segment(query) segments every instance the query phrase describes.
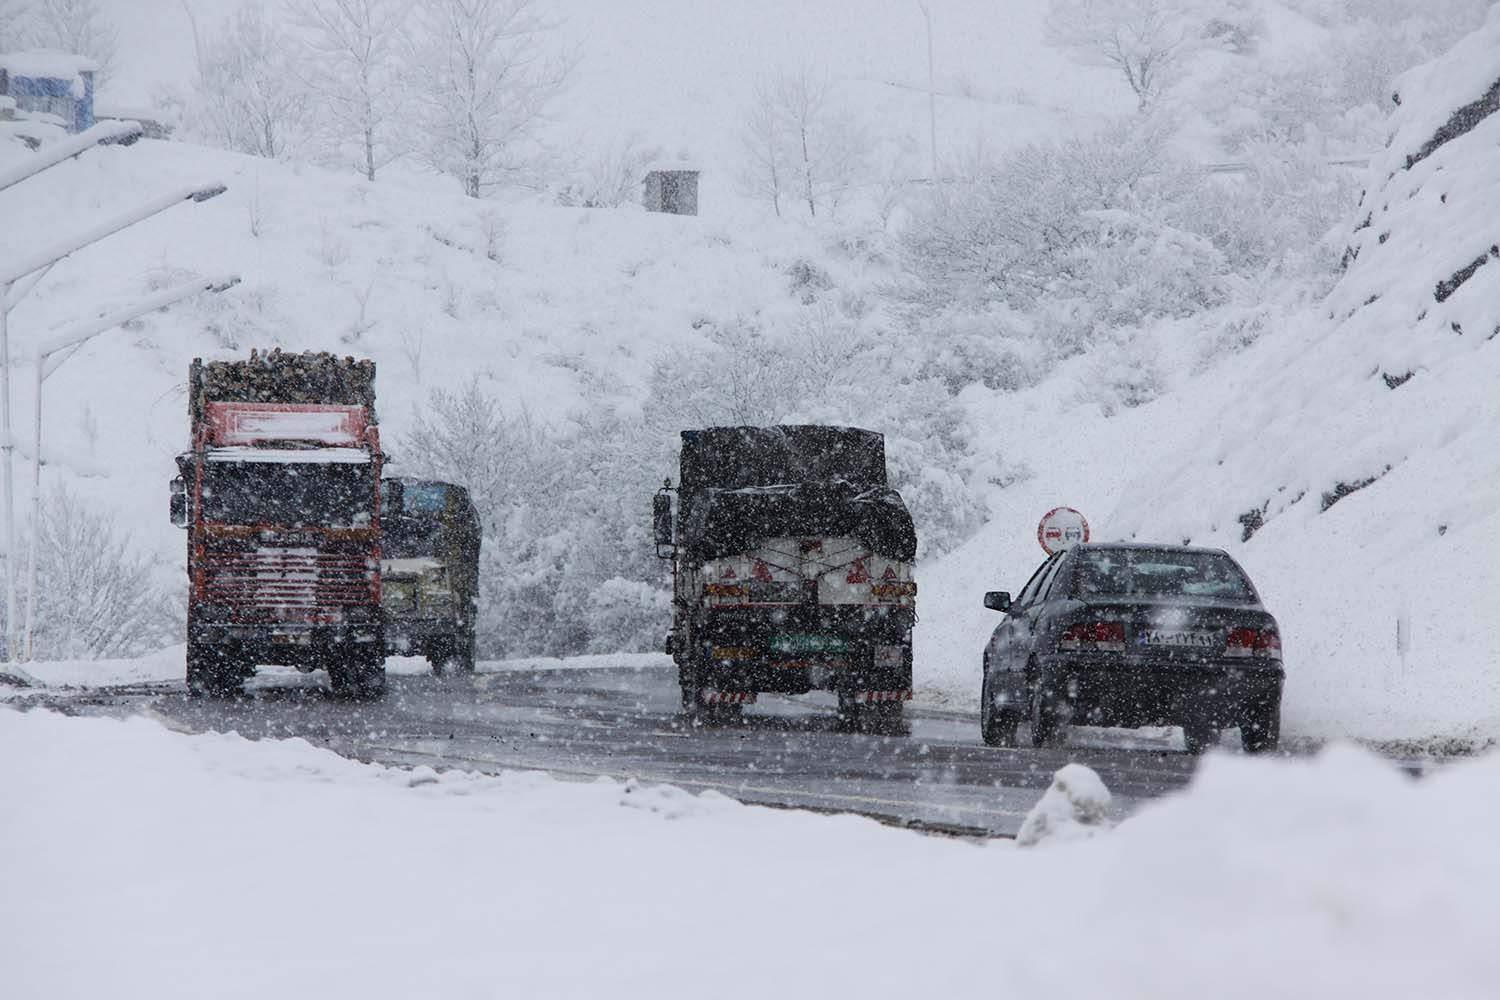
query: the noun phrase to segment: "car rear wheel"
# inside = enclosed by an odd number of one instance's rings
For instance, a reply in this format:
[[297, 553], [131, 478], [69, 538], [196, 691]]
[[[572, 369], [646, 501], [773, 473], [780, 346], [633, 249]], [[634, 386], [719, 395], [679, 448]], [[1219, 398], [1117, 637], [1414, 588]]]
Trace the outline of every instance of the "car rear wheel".
[[1060, 740], [1062, 725], [1062, 720], [1055, 696], [1046, 686], [1043, 679], [1039, 678], [1034, 688], [1031, 701], [1030, 734], [1032, 745], [1039, 748], [1056, 745]]
[[1248, 753], [1262, 753], [1276, 750], [1279, 745], [1280, 715], [1280, 702], [1272, 704], [1256, 706], [1247, 716], [1240, 726], [1242, 748]]
[[1195, 755], [1201, 754], [1217, 745], [1220, 738], [1220, 728], [1212, 722], [1196, 722], [1183, 723], [1184, 744], [1188, 753]]
[[1017, 736], [1020, 719], [1012, 710], [996, 710], [993, 701], [993, 693], [989, 684], [988, 672], [986, 672], [981, 698], [981, 732], [983, 741], [987, 746], [1012, 748], [1017, 746]]

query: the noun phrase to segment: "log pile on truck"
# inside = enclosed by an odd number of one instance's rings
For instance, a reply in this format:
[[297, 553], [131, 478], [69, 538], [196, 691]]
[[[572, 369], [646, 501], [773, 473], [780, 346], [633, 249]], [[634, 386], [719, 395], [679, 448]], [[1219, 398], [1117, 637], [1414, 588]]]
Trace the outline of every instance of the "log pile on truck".
[[188, 373], [190, 449], [177, 457], [179, 476], [172, 483], [172, 522], [188, 529], [187, 571], [189, 580], [186, 680], [193, 695], [235, 694], [258, 664], [292, 665], [304, 670], [326, 668], [336, 692], [360, 698], [381, 694], [385, 685], [380, 567], [381, 547], [380, 488], [382, 462], [375, 408], [375, 364], [325, 353], [291, 354], [273, 350], [239, 361], [205, 363], [195, 358]]
[[911, 631], [916, 621], [913, 567], [917, 542], [910, 515], [900, 495], [888, 485], [883, 436], [863, 429], [816, 426], [720, 427], [683, 432], [676, 505], [668, 489], [658, 494], [654, 512], [658, 554], [673, 564], [674, 620], [667, 646], [677, 665], [684, 710], [695, 717], [719, 721], [734, 718], [762, 692], [802, 693], [820, 688], [838, 694], [841, 721], [862, 728], [893, 729], [902, 726], [903, 703], [912, 695]]

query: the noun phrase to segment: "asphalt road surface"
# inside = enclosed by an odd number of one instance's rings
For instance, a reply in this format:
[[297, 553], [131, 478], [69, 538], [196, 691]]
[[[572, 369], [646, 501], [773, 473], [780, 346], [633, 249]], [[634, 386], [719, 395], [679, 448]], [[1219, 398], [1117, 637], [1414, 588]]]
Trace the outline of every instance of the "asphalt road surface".
[[1174, 731], [1071, 731], [1066, 746], [1046, 749], [991, 749], [980, 744], [976, 718], [908, 705], [909, 734], [880, 736], [839, 731], [831, 695], [762, 696], [759, 704], [746, 708], [743, 723], [718, 727], [693, 725], [680, 716], [675, 674], [660, 668], [489, 672], [457, 678], [393, 674], [387, 696], [379, 702], [347, 702], [332, 697], [323, 673], [278, 672], [254, 678], [241, 700], [190, 699], [179, 684], [109, 689], [56, 706], [92, 714], [149, 713], [181, 732], [234, 731], [251, 738], [300, 737], [351, 758], [403, 766], [423, 765], [491, 773], [516, 768], [542, 770], [564, 778], [628, 778], [717, 791], [747, 803], [863, 814], [897, 825], [968, 835], [1013, 835], [1058, 768], [1073, 760], [1095, 768], [1113, 794], [1118, 817], [1188, 782], [1197, 761], [1183, 752]]

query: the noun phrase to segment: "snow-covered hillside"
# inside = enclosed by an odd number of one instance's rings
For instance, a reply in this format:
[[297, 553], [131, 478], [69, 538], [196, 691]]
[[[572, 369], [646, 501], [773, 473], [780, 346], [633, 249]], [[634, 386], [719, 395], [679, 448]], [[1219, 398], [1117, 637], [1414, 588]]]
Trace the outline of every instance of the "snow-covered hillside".
[[[1030, 464], [1046, 463], [1047, 473], [1009, 493], [1018, 501], [1013, 521], [1006, 501], [982, 536], [931, 573], [965, 640], [927, 633], [931, 657], [953, 679], [963, 670], [977, 689], [978, 640], [989, 624], [970, 579], [1017, 588], [1040, 556], [1031, 535], [1034, 517], [1053, 503], [1071, 502], [1092, 516], [1097, 536], [1223, 546], [1242, 559], [1284, 627], [1288, 671], [1286, 726], [1295, 733], [1375, 737], [1491, 737], [1500, 732], [1500, 635], [1492, 626], [1500, 582], [1500, 407], [1495, 404], [1500, 370], [1500, 122], [1495, 96], [1500, 78], [1500, 17], [1451, 52], [1401, 78], [1389, 149], [1372, 166], [1358, 219], [1349, 226], [1355, 256], [1327, 301], [1306, 309], [1276, 307], [1254, 345], [1236, 351], [1224, 331], [1198, 330], [1195, 338], [1224, 346], [1227, 356], [1162, 399], [1108, 421], [1091, 423], [1086, 408], [1055, 401], [1057, 389], [1002, 403], [994, 417]], [[1177, 348], [1184, 368], [1195, 361], [1186, 347]]]

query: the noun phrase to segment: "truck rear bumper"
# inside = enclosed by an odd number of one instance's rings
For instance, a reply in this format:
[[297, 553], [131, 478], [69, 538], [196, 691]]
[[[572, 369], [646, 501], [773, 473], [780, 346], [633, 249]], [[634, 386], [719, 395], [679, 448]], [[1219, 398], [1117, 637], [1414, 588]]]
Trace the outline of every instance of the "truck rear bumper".
[[327, 625], [291, 624], [273, 625], [251, 625], [192, 623], [188, 631], [189, 644], [215, 648], [236, 659], [254, 663], [294, 666], [305, 669], [323, 667], [331, 657], [379, 657], [385, 652], [382, 630], [378, 623]]
[[427, 650], [437, 644], [451, 644], [468, 641], [469, 627], [453, 619], [428, 619], [418, 620], [386, 621], [384, 644], [388, 652], [398, 655], [426, 655]]
[[832, 654], [771, 656], [765, 650], [742, 647], [710, 646], [704, 658], [701, 681], [705, 687], [730, 692], [802, 693], [814, 690], [845, 692], [909, 692], [912, 686], [911, 652], [909, 641], [889, 644], [856, 645], [847, 652]]

